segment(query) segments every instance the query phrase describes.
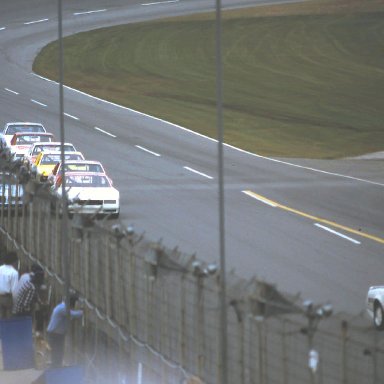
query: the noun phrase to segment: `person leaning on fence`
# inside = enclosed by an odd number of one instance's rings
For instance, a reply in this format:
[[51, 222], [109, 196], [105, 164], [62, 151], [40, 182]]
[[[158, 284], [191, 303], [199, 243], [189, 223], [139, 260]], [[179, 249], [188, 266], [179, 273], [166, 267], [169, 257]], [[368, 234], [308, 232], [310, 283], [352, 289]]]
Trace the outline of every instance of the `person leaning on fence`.
[[35, 303], [39, 302], [41, 301], [38, 294], [38, 290], [44, 281], [44, 273], [41, 269], [41, 271], [31, 272], [29, 275], [29, 279], [25, 279], [25, 280], [21, 286], [17, 291], [16, 296], [14, 302], [13, 310], [13, 314], [17, 316], [32, 316]]
[[[50, 319], [47, 329], [47, 337], [51, 350], [51, 367], [61, 367], [63, 363], [65, 339], [65, 336], [68, 330], [67, 314], [65, 300], [56, 306], [53, 310]], [[71, 294], [69, 298], [70, 312], [70, 318], [79, 318], [83, 316], [83, 310], [74, 310], [78, 297], [76, 294]]]
[[18, 260], [17, 256], [15, 252], [9, 252], [4, 256], [3, 260], [4, 264], [0, 268], [0, 318], [4, 319], [10, 317], [12, 313], [13, 302], [13, 298], [18, 281], [18, 272], [15, 267]]

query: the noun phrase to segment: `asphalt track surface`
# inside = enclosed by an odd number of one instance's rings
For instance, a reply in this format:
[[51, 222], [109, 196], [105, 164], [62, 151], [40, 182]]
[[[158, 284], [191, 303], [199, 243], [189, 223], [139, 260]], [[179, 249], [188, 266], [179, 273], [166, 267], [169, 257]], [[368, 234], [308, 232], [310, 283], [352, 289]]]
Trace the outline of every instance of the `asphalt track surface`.
[[[294, 294], [301, 291], [302, 297], [320, 303], [331, 302], [336, 310], [356, 314], [364, 310], [366, 293], [369, 286], [384, 283], [383, 269], [384, 259], [384, 213], [384, 160], [363, 160], [313, 161], [302, 159], [270, 159], [227, 146], [224, 150], [225, 184], [225, 239], [227, 267], [246, 279], [255, 276], [275, 284], [282, 290]], [[219, 223], [217, 142], [165, 121], [91, 97], [67, 88], [64, 100], [66, 140], [74, 143], [88, 158], [102, 161], [121, 194], [121, 220], [154, 240], [163, 239], [164, 244], [198, 256], [208, 262], [219, 262]], [[42, 47], [57, 38], [57, 2], [49, 0], [15, 0], [0, 4], [0, 125], [13, 121], [38, 121], [59, 137], [59, 85], [37, 77], [31, 69], [34, 58]], [[63, 1], [63, 6], [63, 29], [65, 35], [106, 26], [128, 23], [166, 16], [214, 10], [214, 1], [181, 0], [177, 1], [95, 0]], [[245, 6], [256, 1], [223, 1], [223, 6]]]

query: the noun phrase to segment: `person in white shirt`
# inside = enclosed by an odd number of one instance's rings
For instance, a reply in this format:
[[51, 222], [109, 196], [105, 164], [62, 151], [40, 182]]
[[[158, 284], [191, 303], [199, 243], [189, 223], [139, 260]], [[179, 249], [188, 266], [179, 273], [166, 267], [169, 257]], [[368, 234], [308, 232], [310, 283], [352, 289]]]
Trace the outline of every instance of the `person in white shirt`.
[[15, 267], [18, 259], [15, 252], [8, 252], [4, 257], [4, 264], [0, 268], [0, 318], [5, 319], [11, 317], [12, 313], [13, 299], [18, 281], [18, 272]]

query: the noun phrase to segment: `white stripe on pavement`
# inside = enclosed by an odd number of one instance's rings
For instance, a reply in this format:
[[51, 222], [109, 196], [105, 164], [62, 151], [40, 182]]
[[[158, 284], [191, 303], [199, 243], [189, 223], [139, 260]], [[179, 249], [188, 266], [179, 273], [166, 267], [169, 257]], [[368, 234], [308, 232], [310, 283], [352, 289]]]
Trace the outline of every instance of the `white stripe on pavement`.
[[32, 102], [41, 106], [46, 107], [47, 107], [47, 105], [36, 100], [32, 99], [31, 98], [31, 102]]
[[146, 148], [139, 145], [135, 145], [135, 147], [146, 152], [158, 157], [162, 156], [161, 155]]
[[104, 130], [100, 128], [96, 127], [94, 127], [95, 130], [99, 130], [98, 131], [110, 136], [116, 138], [116, 135], [115, 135]]
[[105, 9], [102, 9], [98, 10], [88, 11], [73, 13], [74, 16], [85, 15], [91, 14], [95, 13], [104, 12], [107, 10]]
[[336, 235], [349, 241], [355, 244], [361, 244], [361, 242], [354, 239], [345, 235], [341, 234], [341, 233], [331, 229], [318, 223], [314, 223], [314, 225], [324, 230]]
[[184, 166], [183, 168], [189, 171], [204, 177], [209, 179], [213, 179], [213, 177], [198, 171], [194, 169], [187, 166]]
[[29, 25], [39, 23], [45, 22], [49, 20], [48, 17], [47, 19], [43, 19], [31, 21], [29, 22], [25, 22], [24, 25]]

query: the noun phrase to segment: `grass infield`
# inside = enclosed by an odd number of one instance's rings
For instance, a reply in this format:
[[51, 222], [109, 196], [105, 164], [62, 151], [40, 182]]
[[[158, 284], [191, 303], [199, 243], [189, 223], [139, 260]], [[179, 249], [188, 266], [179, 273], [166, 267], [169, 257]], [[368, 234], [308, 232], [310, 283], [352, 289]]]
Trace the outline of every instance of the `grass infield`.
[[[338, 158], [384, 150], [384, 0], [312, 0], [305, 3], [262, 7], [223, 12], [223, 44], [224, 134], [225, 142], [259, 154], [279, 157]], [[64, 74], [65, 84], [96, 96], [155, 116], [186, 127], [211, 137], [216, 137], [215, 56], [215, 29], [214, 14], [197, 15], [107, 28], [74, 35], [64, 39]], [[43, 49], [34, 62], [33, 71], [51, 79], [58, 80], [58, 44], [54, 41]]]

